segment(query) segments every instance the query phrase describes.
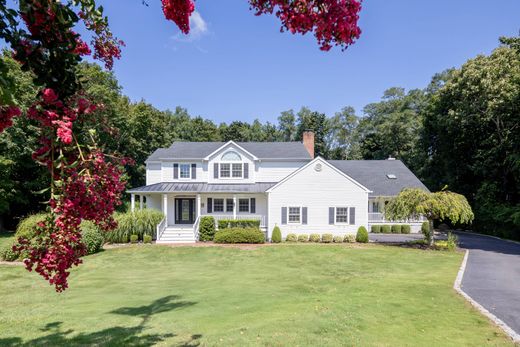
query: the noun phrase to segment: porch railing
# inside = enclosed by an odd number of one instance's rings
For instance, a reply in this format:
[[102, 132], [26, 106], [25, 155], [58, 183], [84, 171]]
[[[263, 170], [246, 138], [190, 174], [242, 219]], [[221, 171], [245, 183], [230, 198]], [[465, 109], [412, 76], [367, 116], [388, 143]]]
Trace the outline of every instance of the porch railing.
[[235, 216], [231, 215], [207, 214], [207, 216], [212, 216], [215, 220], [217, 224], [219, 220], [260, 220], [260, 227], [263, 228], [267, 226], [266, 223], [267, 219], [265, 215], [252, 215], [246, 214], [244, 215], [240, 214]]
[[200, 216], [198, 216], [195, 221], [193, 225], [193, 231], [195, 235], [195, 239], [198, 240], [199, 238], [199, 232]]
[[161, 222], [157, 225], [156, 236], [156, 240], [160, 240], [161, 237], [163, 233], [166, 228], [166, 217], [161, 220]]
[[383, 223], [384, 222], [405, 223], [422, 222], [426, 220], [424, 216], [416, 216], [412, 218], [404, 220], [397, 220], [393, 221], [389, 220], [386, 220], [384, 214], [385, 213], [368, 213], [368, 219], [369, 223], [372, 222], [379, 222]]

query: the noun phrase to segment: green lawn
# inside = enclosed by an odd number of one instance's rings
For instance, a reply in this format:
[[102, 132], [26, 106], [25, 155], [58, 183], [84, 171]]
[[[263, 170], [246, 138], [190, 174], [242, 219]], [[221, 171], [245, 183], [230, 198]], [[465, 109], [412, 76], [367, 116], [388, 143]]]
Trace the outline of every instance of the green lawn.
[[70, 289], [63, 294], [57, 294], [43, 280], [19, 267], [0, 265], [0, 345], [47, 345], [161, 345], [286, 346], [330, 346], [343, 345], [366, 346], [485, 346], [512, 345], [509, 340], [453, 291], [452, 286], [462, 258], [462, 254], [379, 246], [315, 245], [282, 245], [248, 250], [214, 247], [205, 248], [146, 245], [113, 249], [85, 258], [85, 263], [71, 273]]
[[14, 233], [8, 232], [0, 232], [0, 248], [1, 250], [4, 246], [5, 245], [9, 245], [13, 243], [14, 239]]

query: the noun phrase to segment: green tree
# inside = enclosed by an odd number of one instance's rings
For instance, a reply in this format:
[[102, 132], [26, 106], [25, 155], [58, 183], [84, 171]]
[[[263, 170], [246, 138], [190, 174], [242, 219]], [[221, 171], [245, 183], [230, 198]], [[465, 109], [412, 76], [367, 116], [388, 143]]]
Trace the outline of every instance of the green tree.
[[237, 142], [247, 142], [251, 140], [251, 128], [250, 124], [245, 122], [239, 121], [234, 121], [224, 128], [221, 128], [220, 131], [223, 141], [229, 141], [231, 140]]
[[297, 133], [296, 121], [296, 117], [293, 110], [289, 110], [287, 111], [283, 111], [278, 118], [278, 128], [280, 132], [282, 137], [282, 141], [295, 141]]
[[329, 155], [329, 159], [335, 159], [339, 160], [346, 159], [353, 159], [352, 154], [356, 151], [354, 148], [357, 144], [352, 135], [358, 125], [359, 121], [358, 117], [355, 114], [354, 108], [350, 107], [344, 107], [341, 111], [336, 113], [332, 118], [328, 119], [328, 130], [326, 139]]
[[328, 159], [328, 147], [326, 142], [326, 138], [328, 130], [328, 122], [327, 118], [325, 114], [313, 111], [305, 107], [301, 107], [303, 108], [297, 113], [298, 119], [297, 132], [296, 139], [300, 141], [303, 139], [303, 132], [309, 130], [314, 132], [315, 146], [315, 156], [321, 156]]

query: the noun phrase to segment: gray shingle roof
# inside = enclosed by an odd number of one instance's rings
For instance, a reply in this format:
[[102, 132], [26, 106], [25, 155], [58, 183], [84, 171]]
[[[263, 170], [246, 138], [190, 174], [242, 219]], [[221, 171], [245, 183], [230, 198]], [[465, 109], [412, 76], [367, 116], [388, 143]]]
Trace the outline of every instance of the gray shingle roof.
[[275, 183], [236, 184], [219, 184], [197, 183], [175, 183], [163, 182], [128, 190], [128, 193], [169, 193], [173, 192], [194, 193], [262, 193], [271, 187], [275, 185]]
[[[255, 156], [260, 159], [311, 159], [309, 154], [301, 142], [237, 142], [238, 145]], [[201, 159], [207, 156], [225, 144], [225, 142], [175, 142], [168, 148], [159, 148], [147, 159], [150, 161], [164, 159]]]
[[[369, 196], [396, 196], [403, 188], [420, 188], [428, 191], [426, 186], [399, 160], [329, 160], [328, 162], [364, 186], [373, 191]], [[397, 178], [391, 179], [386, 176], [394, 174]]]

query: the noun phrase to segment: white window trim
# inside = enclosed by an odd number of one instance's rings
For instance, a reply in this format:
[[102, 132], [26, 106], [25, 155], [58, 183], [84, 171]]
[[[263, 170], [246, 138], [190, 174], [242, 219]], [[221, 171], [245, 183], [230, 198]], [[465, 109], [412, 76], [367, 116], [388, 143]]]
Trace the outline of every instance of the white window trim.
[[[287, 206], [287, 224], [296, 225], [302, 225], [302, 206], [297, 206], [293, 205], [291, 206]], [[290, 208], [298, 208], [299, 210], [299, 220], [298, 222], [292, 221], [291, 222], [289, 217], [290, 215]]]
[[[192, 171], [191, 173], [192, 167], [191, 169], [192, 164], [190, 163], [178, 163], [178, 179], [181, 180], [191, 180], [192, 178]], [[189, 177], [182, 177], [181, 172], [181, 166], [184, 166], [183, 165], [188, 166]]]
[[[334, 208], [334, 224], [337, 225], [351, 225], [349, 224], [350, 218], [350, 207], [348, 206], [337, 206], [335, 207]], [[337, 222], [337, 209], [340, 208], [346, 208], [347, 210], [347, 221], [345, 222]]]
[[[227, 180], [240, 179], [244, 179], [244, 163], [235, 161], [236, 162], [230, 161], [226, 161], [224, 162], [220, 162], [219, 165], [219, 179]], [[222, 171], [221, 166], [222, 168], [222, 164], [229, 164], [230, 166], [230, 176], [228, 177], [224, 177], [221, 175]], [[239, 177], [233, 177], [233, 164], [240, 164], [241, 166], [241, 176]]]
[[[250, 212], [251, 208], [251, 198], [238, 198], [237, 201], [237, 213], [252, 213]], [[240, 211], [240, 200], [247, 200], [248, 202], [248, 210], [246, 211]]]

